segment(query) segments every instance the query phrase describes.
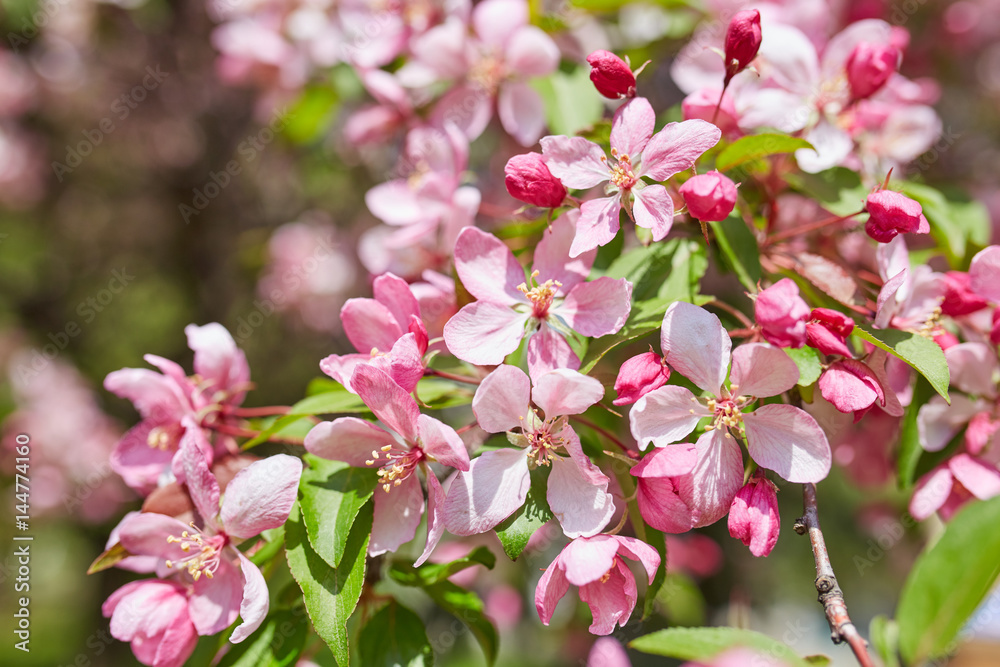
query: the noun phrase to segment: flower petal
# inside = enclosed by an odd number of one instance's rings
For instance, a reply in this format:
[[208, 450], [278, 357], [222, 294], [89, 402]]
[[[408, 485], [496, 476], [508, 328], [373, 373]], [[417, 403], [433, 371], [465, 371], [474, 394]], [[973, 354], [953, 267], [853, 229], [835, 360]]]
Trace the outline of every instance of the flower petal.
[[581, 213], [578, 209], [573, 209], [559, 216], [550, 226], [535, 249], [532, 268], [540, 273], [538, 279], [541, 284], [548, 280], [554, 280], [561, 283], [559, 293], [565, 295], [575, 286], [584, 281], [588, 277], [596, 255], [596, 250], [586, 252], [575, 258], [570, 257], [569, 252], [576, 233], [576, 225]]
[[[217, 634], [230, 625], [236, 620], [244, 593], [244, 576], [228, 558], [233, 556], [234, 548], [226, 548], [223, 553], [219, 568], [215, 572], [212, 579], [202, 576], [194, 583], [193, 592], [189, 600], [189, 612], [193, 623], [201, 635]], [[264, 597], [266, 602], [267, 594], [265, 584], [264, 589]]]
[[945, 350], [945, 354], [949, 367], [951, 384], [963, 391], [970, 394], [987, 397], [996, 396], [997, 386], [996, 376], [1000, 369], [994, 348], [981, 342], [967, 342], [954, 345]]
[[209, 463], [206, 459], [207, 445], [204, 434], [191, 420], [186, 420], [185, 433], [181, 440], [178, 456], [183, 467], [186, 486], [192, 501], [200, 516], [214, 528], [216, 518], [219, 513], [220, 490], [218, 481], [209, 469]]
[[[615, 505], [611, 494], [606, 491], [610, 480], [594, 466], [590, 463], [590, 475], [584, 477], [577, 462], [572, 459], [553, 459], [552, 469], [548, 479], [547, 498], [550, 509], [559, 522], [564, 533], [570, 538], [594, 536], [607, 526], [615, 511]], [[602, 478], [598, 484], [594, 483], [594, 477]]]
[[962, 452], [949, 460], [948, 465], [955, 479], [961, 483], [972, 495], [981, 500], [987, 500], [1000, 494], [1000, 472], [996, 466]]
[[739, 346], [732, 354], [732, 367], [730, 378], [733, 392], [743, 395], [762, 397], [776, 396], [793, 388], [800, 378], [798, 367], [783, 350], [765, 343], [750, 343]]
[[525, 302], [523, 295], [516, 288], [525, 282], [524, 270], [508, 247], [493, 235], [473, 227], [465, 227], [456, 240], [454, 252], [456, 272], [467, 290], [479, 300], [500, 304], [511, 305]]
[[[385, 273], [375, 278], [373, 282], [373, 294], [376, 301], [386, 307], [399, 327], [405, 330], [412, 317], [420, 318], [420, 307], [407, 282], [392, 273]], [[361, 348], [359, 349], [364, 352], [369, 351]]]
[[123, 521], [119, 527], [119, 540], [124, 548], [131, 554], [141, 556], [154, 556], [162, 559], [179, 561], [187, 556], [176, 541], [167, 542], [169, 537], [180, 537], [184, 531], [190, 531], [190, 526], [175, 518], [153, 513], [139, 513]]
[[535, 381], [531, 396], [535, 405], [542, 409], [547, 420], [563, 415], [572, 415], [581, 414], [604, 397], [604, 387], [598, 380], [569, 369], [558, 369], [541, 374]]
[[640, 562], [647, 573], [648, 583], [652, 584], [661, 562], [661, 558], [655, 549], [644, 542], [635, 538], [624, 536], [618, 536], [617, 540], [619, 544], [618, 554]]
[[647, 99], [640, 97], [635, 97], [618, 108], [613, 117], [610, 144], [619, 156], [629, 156], [634, 165], [653, 133], [655, 122], [655, 113]]
[[684, 302], [676, 302], [666, 309], [661, 328], [661, 348], [668, 364], [702, 389], [718, 397], [727, 373], [731, 348], [731, 340], [717, 316], [700, 307]]
[[721, 132], [718, 127], [706, 121], [693, 119], [667, 125], [650, 139], [642, 153], [642, 166], [641, 173], [657, 181], [663, 181], [680, 172], [691, 168], [703, 153], [717, 144], [721, 137]]
[[519, 449], [502, 449], [487, 452], [471, 462], [469, 470], [458, 475], [451, 485], [443, 508], [445, 524], [450, 533], [461, 536], [465, 536], [482, 533], [493, 528], [524, 504], [530, 484], [529, 471], [526, 452]]
[[420, 413], [415, 400], [386, 373], [370, 365], [360, 365], [355, 369], [351, 382], [354, 389], [379, 420], [402, 437], [409, 443], [415, 442], [418, 436], [418, 428], [417, 419]]
[[741, 450], [732, 438], [728, 438], [721, 430], [717, 429], [701, 435], [695, 445], [698, 451], [698, 462], [690, 474], [682, 477], [678, 481], [678, 492], [691, 509], [693, 527], [701, 527], [712, 524], [722, 518], [729, 510], [733, 499], [743, 484], [743, 462]]
[[581, 587], [579, 593], [580, 599], [588, 604], [594, 620], [588, 630], [594, 635], [610, 635], [614, 630], [616, 624], [625, 625], [634, 609], [637, 596], [635, 578], [623, 560], [617, 559], [608, 573], [610, 578], [603, 582], [594, 582]]
[[600, 579], [612, 568], [619, 548], [619, 543], [615, 536], [605, 535], [598, 535], [590, 538], [577, 538], [564, 548], [561, 557], [567, 579], [572, 585], [582, 586]]
[[529, 338], [527, 348], [527, 363], [530, 377], [535, 380], [542, 375], [553, 370], [562, 369], [577, 370], [580, 365], [580, 360], [563, 335], [557, 332], [543, 322], [536, 333]]
[[581, 207], [581, 214], [577, 222], [577, 230], [570, 251], [570, 256], [575, 257], [611, 242], [617, 234], [620, 226], [621, 199], [617, 196], [584, 201]]
[[318, 424], [312, 428], [306, 436], [304, 444], [307, 451], [323, 458], [345, 462], [354, 467], [366, 467], [366, 461], [372, 459], [372, 452], [386, 446], [398, 446], [398, 440], [385, 430], [368, 421], [353, 417], [342, 417], [335, 420]]
[[534, 598], [536, 610], [542, 623], [548, 625], [559, 601], [568, 591], [569, 583], [565, 576], [565, 572], [561, 564], [562, 553], [548, 566], [537, 584]]
[[416, 474], [411, 474], [398, 486], [391, 486], [389, 492], [377, 487], [375, 492], [373, 528], [368, 548], [368, 555], [373, 557], [388, 552], [394, 552], [401, 546], [414, 538], [424, 510], [424, 495]]
[[633, 210], [634, 219], [637, 226], [652, 230], [653, 241], [659, 241], [665, 238], [671, 230], [674, 216], [674, 204], [671, 196], [664, 186], [656, 184], [640, 189], [633, 189], [632, 194], [634, 195]]
[[528, 314], [520, 313], [505, 305], [484, 301], [479, 301], [465, 306], [445, 324], [443, 333], [446, 345], [452, 354], [467, 362], [479, 365], [494, 365], [501, 364], [506, 356], [516, 350], [523, 338], [525, 325], [529, 318]]
[[472, 404], [473, 411], [481, 428], [490, 433], [501, 433], [522, 426], [530, 406], [530, 379], [519, 367], [508, 365], [501, 365], [486, 377], [477, 388]]
[[954, 480], [951, 470], [945, 464], [934, 469], [919, 480], [915, 486], [909, 505], [909, 512], [912, 517], [919, 521], [925, 520], [943, 506], [952, 493]]
[[524, 82], [508, 81], [500, 87], [497, 103], [497, 112], [504, 130], [523, 146], [527, 147], [535, 144], [545, 129], [545, 107], [544, 102], [538, 93]]
[[238, 472], [226, 488], [220, 516], [226, 533], [230, 536], [245, 539], [259, 534], [265, 530], [279, 527], [285, 523], [295, 501], [303, 465], [299, 458], [283, 454], [277, 454], [255, 462]]
[[514, 31], [505, 47], [505, 58], [507, 66], [513, 71], [524, 77], [537, 77], [550, 75], [558, 66], [560, 58], [559, 48], [548, 34], [536, 26], [526, 25]]
[[974, 256], [969, 270], [970, 280], [970, 288], [984, 298], [996, 303], [1000, 303], [1000, 245], [991, 245], [978, 253]]
[[[210, 323], [203, 326], [188, 325], [185, 329], [189, 347], [194, 351], [194, 370], [210, 388], [210, 392], [229, 390], [246, 386], [250, 379], [250, 369], [244, 352], [238, 348], [231, 334], [220, 323]], [[243, 392], [238, 392], [240, 397], [237, 402], [241, 401]]]
[[250, 635], [260, 626], [267, 614], [269, 607], [268, 591], [266, 583], [259, 568], [240, 552], [239, 557], [244, 580], [243, 595], [240, 605], [240, 616], [243, 622], [235, 629], [230, 637], [230, 642], [234, 644], [241, 642]]
[[430, 416], [422, 414], [418, 417], [419, 436], [423, 451], [441, 464], [463, 471], [469, 470], [469, 457], [465, 444], [453, 428]]
[[712, 415], [695, 397], [688, 389], [673, 385], [662, 387], [646, 394], [635, 403], [629, 415], [631, 433], [641, 449], [645, 449], [647, 442], [652, 442], [655, 447], [662, 447], [679, 441], [692, 432], [701, 418]]
[[604, 276], [593, 281], [578, 284], [569, 293], [564, 301], [552, 310], [552, 314], [565, 322], [572, 330], [586, 337], [597, 337], [618, 332], [628, 319], [631, 307], [632, 284], [625, 279], [615, 279]]
[[443, 505], [446, 497], [439, 481], [433, 472], [429, 472], [426, 477], [427, 481], [427, 535], [425, 547], [421, 555], [414, 563], [414, 567], [419, 567], [430, 557], [443, 535], [445, 528], [443, 513]]
[[550, 172], [568, 188], [577, 189], [588, 189], [609, 180], [610, 172], [605, 161], [606, 157], [600, 146], [581, 137], [547, 136], [539, 140]]
[[781, 404], [772, 404], [761, 407], [743, 417], [747, 436], [748, 450], [752, 458], [761, 466], [774, 471], [788, 481], [796, 483], [818, 482], [828, 475], [831, 464], [831, 450], [825, 434], [812, 416], [797, 407]]
[[917, 416], [918, 437], [923, 450], [930, 452], [935, 452], [944, 449], [961, 428], [970, 422], [975, 415], [986, 408], [983, 404], [974, 402], [966, 397], [959, 394], [953, 394], [950, 406], [941, 396], [934, 396], [925, 404], [920, 406]]
[[341, 309], [341, 320], [347, 337], [357, 350], [363, 354], [369, 354], [373, 349], [383, 352], [388, 352], [399, 337], [405, 333], [403, 328], [404, 324], [397, 321], [387, 306], [373, 299], [355, 298], [347, 301]]

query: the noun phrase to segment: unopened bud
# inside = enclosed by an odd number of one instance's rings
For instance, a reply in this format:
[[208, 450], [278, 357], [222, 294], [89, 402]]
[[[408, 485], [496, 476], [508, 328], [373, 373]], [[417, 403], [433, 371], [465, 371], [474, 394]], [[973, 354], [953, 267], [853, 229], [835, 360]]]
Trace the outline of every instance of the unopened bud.
[[566, 188], [549, 170], [542, 155], [534, 152], [511, 157], [505, 167], [505, 184], [510, 195], [519, 200], [543, 208], [553, 208], [561, 205], [567, 194]]
[[736, 495], [731, 505], [728, 520], [728, 527], [731, 536], [742, 541], [755, 557], [765, 557], [771, 552], [777, 541], [780, 530], [780, 520], [775, 485], [758, 472]]
[[624, 405], [633, 403], [646, 394], [666, 384], [670, 376], [670, 370], [661, 357], [651, 350], [626, 360], [622, 365], [614, 386], [618, 396], [613, 402], [614, 405]]
[[761, 291], [755, 301], [755, 317], [761, 328], [761, 333], [768, 342], [781, 347], [801, 348], [806, 342], [806, 323], [810, 314], [810, 308], [800, 296], [798, 287], [792, 279], [784, 278], [773, 285]]
[[598, 50], [588, 56], [587, 61], [591, 66], [590, 78], [598, 92], [609, 99], [630, 98], [635, 96], [636, 88], [636, 79], [628, 64], [616, 55], [606, 50]]
[[845, 315], [834, 310], [825, 308], [814, 308], [810, 315], [810, 321], [806, 323], [807, 344], [812, 347], [827, 355], [839, 355], [849, 358], [853, 356], [846, 344], [846, 338], [853, 331], [854, 321]]
[[705, 174], [694, 176], [680, 187], [680, 192], [687, 206], [691, 216], [703, 222], [714, 222], [724, 220], [732, 211], [735, 205], [737, 194], [736, 186], [732, 180], [717, 171], [713, 171]]
[[869, 213], [870, 217], [865, 226], [866, 233], [878, 242], [887, 243], [901, 233], [929, 233], [930, 227], [919, 203], [897, 192], [886, 190], [879, 190], [872, 193], [867, 197], [865, 210]]
[[900, 52], [895, 47], [886, 45], [861, 42], [852, 51], [846, 63], [846, 71], [851, 94], [853, 100], [859, 100], [868, 98], [880, 90], [897, 70], [900, 58]]
[[728, 84], [732, 77], [746, 68], [756, 56], [761, 45], [762, 37], [759, 11], [755, 9], [739, 11], [734, 15], [728, 26], [725, 38], [725, 83]]

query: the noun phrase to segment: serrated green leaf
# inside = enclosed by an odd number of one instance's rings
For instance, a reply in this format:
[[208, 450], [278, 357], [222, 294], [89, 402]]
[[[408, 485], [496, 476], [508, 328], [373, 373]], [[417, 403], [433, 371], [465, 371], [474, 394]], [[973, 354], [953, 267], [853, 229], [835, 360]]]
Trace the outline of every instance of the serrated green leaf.
[[283, 610], [271, 614], [257, 631], [241, 643], [231, 646], [217, 667], [289, 667], [295, 664], [304, 647], [308, 633], [308, 620], [300, 608], [296, 610]]
[[309, 454], [305, 459], [308, 464], [302, 474], [299, 490], [299, 501], [302, 518], [306, 526], [310, 545], [329, 565], [334, 566], [342, 559], [351, 532], [351, 528], [361, 508], [369, 501], [376, 487], [377, 473], [375, 469], [354, 468], [343, 462], [326, 460]]
[[631, 648], [645, 653], [687, 660], [706, 662], [725, 650], [736, 647], [746, 647], [783, 661], [793, 667], [808, 667], [809, 663], [798, 655], [788, 646], [763, 634], [752, 631], [726, 627], [700, 627], [698, 628], [674, 628], [658, 631], [632, 640], [629, 644]]
[[902, 656], [909, 665], [950, 653], [960, 630], [988, 593], [1000, 572], [1000, 496], [987, 501], [972, 500], [951, 519], [938, 542], [919, 556], [904, 585], [896, 614], [899, 631], [899, 645]]
[[361, 510], [352, 527], [343, 556], [337, 568], [333, 568], [311, 547], [298, 503], [296, 502], [286, 524], [286, 557], [293, 577], [303, 592], [307, 612], [318, 635], [327, 643], [339, 667], [348, 667], [350, 658], [349, 644], [346, 625], [358, 604], [364, 584], [367, 549], [372, 527], [372, 505], [368, 504]]
[[877, 615], [871, 621], [869, 627], [869, 637], [873, 648], [885, 667], [900, 667], [897, 656], [898, 652], [898, 626], [895, 621], [884, 615]]
[[589, 78], [589, 67], [578, 67], [570, 73], [557, 71], [546, 77], [533, 78], [529, 84], [541, 96], [544, 103], [547, 123], [553, 134], [571, 136], [599, 121], [604, 114], [604, 104]]
[[365, 667], [431, 667], [434, 662], [434, 652], [428, 640], [423, 622], [414, 612], [392, 600], [370, 618], [361, 631], [359, 639], [359, 651], [364, 660]]
[[491, 570], [495, 565], [496, 557], [486, 546], [480, 546], [475, 549], [465, 556], [450, 562], [441, 564], [427, 563], [419, 567], [415, 567], [411, 564], [399, 561], [394, 561], [389, 568], [389, 574], [395, 581], [408, 586], [428, 587], [442, 582], [457, 573], [468, 568], [481, 565]]
[[758, 134], [740, 138], [722, 150], [716, 158], [716, 169], [720, 171], [727, 171], [746, 163], [755, 160], [771, 155], [789, 153], [805, 148], [809, 149], [814, 148], [809, 142], [803, 139], [782, 134]]
[[458, 586], [448, 581], [443, 581], [423, 589], [438, 605], [455, 616], [469, 628], [479, 643], [487, 660], [487, 664], [491, 666], [495, 663], [499, 647], [499, 636], [496, 628], [484, 613], [484, 604], [480, 597], [473, 592]]
[[930, 398], [933, 394], [933, 390], [928, 382], [921, 377], [917, 377], [910, 404], [906, 407], [901, 426], [897, 458], [897, 464], [898, 484], [901, 489], [908, 489], [913, 486], [916, 469], [924, 451], [920, 443], [917, 420], [919, 410]]
[[950, 403], [948, 391], [950, 380], [950, 374], [947, 361], [941, 348], [935, 342], [918, 334], [892, 329], [875, 329], [867, 324], [858, 324], [853, 331], [854, 335], [898, 357], [915, 369], [929, 381], [934, 390]]
[[546, 500], [547, 479], [550, 467], [537, 467], [531, 474], [531, 485], [524, 504], [512, 515], [496, 526], [495, 531], [507, 556], [512, 560], [516, 560], [523, 551], [531, 537], [536, 531], [554, 517]]
[[732, 215], [720, 222], [712, 223], [711, 227], [715, 234], [718, 246], [727, 265], [732, 270], [743, 285], [751, 292], [756, 292], [758, 282], [762, 276], [757, 240], [744, 221], [737, 216]]
[[822, 371], [822, 365], [819, 352], [813, 348], [807, 346], [800, 348], [786, 348], [785, 352], [795, 363], [799, 370], [800, 375], [798, 385], [804, 387], [813, 384], [819, 377]]

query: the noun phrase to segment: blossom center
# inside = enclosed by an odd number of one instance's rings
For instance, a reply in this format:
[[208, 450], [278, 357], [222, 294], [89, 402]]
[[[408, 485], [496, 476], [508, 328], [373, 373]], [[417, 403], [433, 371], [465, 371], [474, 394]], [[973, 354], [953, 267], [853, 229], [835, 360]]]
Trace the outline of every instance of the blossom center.
[[633, 167], [629, 154], [619, 154], [615, 148], [611, 148], [612, 157], [617, 161], [613, 165], [609, 163], [606, 157], [600, 158], [608, 167], [610, 175], [610, 180], [612, 184], [623, 190], [627, 190], [632, 188], [638, 180], [633, 171]]
[[[529, 463], [536, 467], [549, 465], [552, 460], [556, 460], [560, 458], [555, 451], [564, 444], [564, 439], [554, 433], [554, 424], [549, 422], [542, 422], [541, 427], [534, 431], [525, 433], [528, 443], [527, 447]], [[537, 413], [533, 415], [537, 421]], [[561, 433], [561, 427], [557, 430]]]
[[501, 82], [507, 75], [506, 67], [504, 61], [500, 58], [494, 55], [487, 55], [480, 58], [472, 67], [468, 78], [477, 85], [493, 94], [496, 92]]
[[387, 494], [394, 487], [400, 486], [410, 475], [424, 457], [422, 450], [418, 447], [408, 450], [397, 449], [390, 445], [385, 445], [379, 450], [372, 450], [373, 459], [366, 460], [366, 465], [371, 466], [381, 463], [378, 471], [379, 483]]
[[526, 283], [521, 283], [517, 288], [532, 305], [532, 312], [533, 316], [539, 319], [545, 319], [552, 304], [555, 295], [562, 285], [559, 281], [553, 280], [548, 280], [541, 284], [538, 284], [536, 279], [540, 272], [536, 270], [531, 275], [531, 281], [535, 286], [529, 289]]
[[179, 537], [171, 535], [167, 537], [167, 544], [177, 543], [180, 549], [188, 555], [177, 561], [169, 560], [165, 561], [167, 567], [172, 569], [176, 566], [187, 570], [194, 580], [198, 581], [202, 575], [212, 579], [220, 564], [221, 549], [225, 546], [226, 538], [222, 535], [206, 536], [197, 529], [192, 521], [190, 531], [184, 530]]
[[167, 451], [171, 451], [177, 448], [177, 446], [183, 433], [183, 428], [180, 423], [171, 423], [152, 428], [147, 436], [147, 444], [152, 448]]
[[710, 398], [705, 401], [706, 408], [713, 413], [713, 422], [704, 428], [708, 431], [718, 429], [724, 431], [729, 436], [728, 429], [735, 429], [744, 434], [743, 414], [742, 409], [753, 400], [752, 397], [736, 396], [737, 397]]

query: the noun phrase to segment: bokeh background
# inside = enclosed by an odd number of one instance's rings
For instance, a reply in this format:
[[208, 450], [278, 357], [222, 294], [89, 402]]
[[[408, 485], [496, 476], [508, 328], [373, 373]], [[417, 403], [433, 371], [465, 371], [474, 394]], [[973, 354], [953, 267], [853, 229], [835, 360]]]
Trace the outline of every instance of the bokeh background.
[[[121, 367], [142, 367], [144, 354], [154, 353], [192, 367], [182, 328], [189, 323], [222, 322], [246, 351], [257, 387], [247, 405], [289, 404], [301, 398], [322, 357], [350, 350], [336, 316], [345, 298], [370, 294], [363, 235], [378, 224], [365, 207], [363, 192], [393, 175], [400, 143], [358, 144], [344, 131], [351, 113], [371, 102], [353, 69], [317, 55], [332, 3], [291, 0], [120, 0], [0, 0], [0, 413], [3, 417], [2, 517], [12, 513], [13, 437], [24, 432], [32, 438], [31, 487], [31, 654], [15, 651], [9, 631], [16, 564], [11, 556], [12, 518], [0, 523], [1, 665], [135, 665], [127, 646], [110, 641], [99, 604], [130, 576], [123, 572], [83, 575], [120, 516], [140, 502], [111, 472], [106, 457], [122, 432], [137, 421], [132, 406], [102, 390], [103, 376]], [[820, 2], [832, 31], [854, 19], [878, 16], [912, 33], [902, 73], [939, 84], [942, 140], [908, 168], [941, 189], [966, 191], [988, 206], [1000, 241], [1000, 0]], [[794, 645], [802, 654], [825, 653], [848, 665], [845, 651], [831, 645], [815, 594], [809, 544], [789, 529], [802, 507], [797, 489], [787, 485], [781, 494], [783, 533], [769, 559], [757, 562], [718, 525], [671, 544], [671, 580], [662, 593], [660, 616], [616, 634], [622, 641], [670, 623], [745, 623]], [[914, 526], [906, 520], [905, 499], [885, 478], [886, 446], [896, 425], [887, 422], [882, 440], [840, 442], [834, 474], [820, 486], [822, 519], [840, 580], [860, 626], [879, 613], [892, 613], [904, 575], [935, 524]], [[669, 64], [708, 10], [702, 3], [589, 0], [546, 8], [562, 20], [555, 37], [569, 72], [595, 48], [612, 48], [638, 62], [653, 60], [639, 81], [658, 110], [678, 104], [683, 96], [669, 78]], [[514, 665], [580, 665], [591, 643], [565, 602], [549, 630], [541, 628], [531, 602], [536, 574], [559, 549], [543, 547], [534, 563], [503, 566], [468, 583], [482, 590], [503, 630], [501, 662]], [[467, 179], [484, 195], [476, 224], [488, 229], [508, 220], [518, 205], [504, 191], [502, 173], [507, 157], [523, 150], [495, 126], [473, 144]], [[403, 600], [423, 612], [441, 665], [480, 664], [479, 648], [445, 615], [418, 599]], [[954, 664], [1000, 664], [1000, 600], [992, 598], [992, 622], [974, 623], [980, 643], [955, 657]], [[304, 9], [314, 42], [274, 39], [274, 22]], [[251, 17], [260, 30], [239, 32], [232, 26]], [[724, 296], [732, 281], [721, 281], [706, 291]], [[635, 664], [659, 664], [635, 654]]]

